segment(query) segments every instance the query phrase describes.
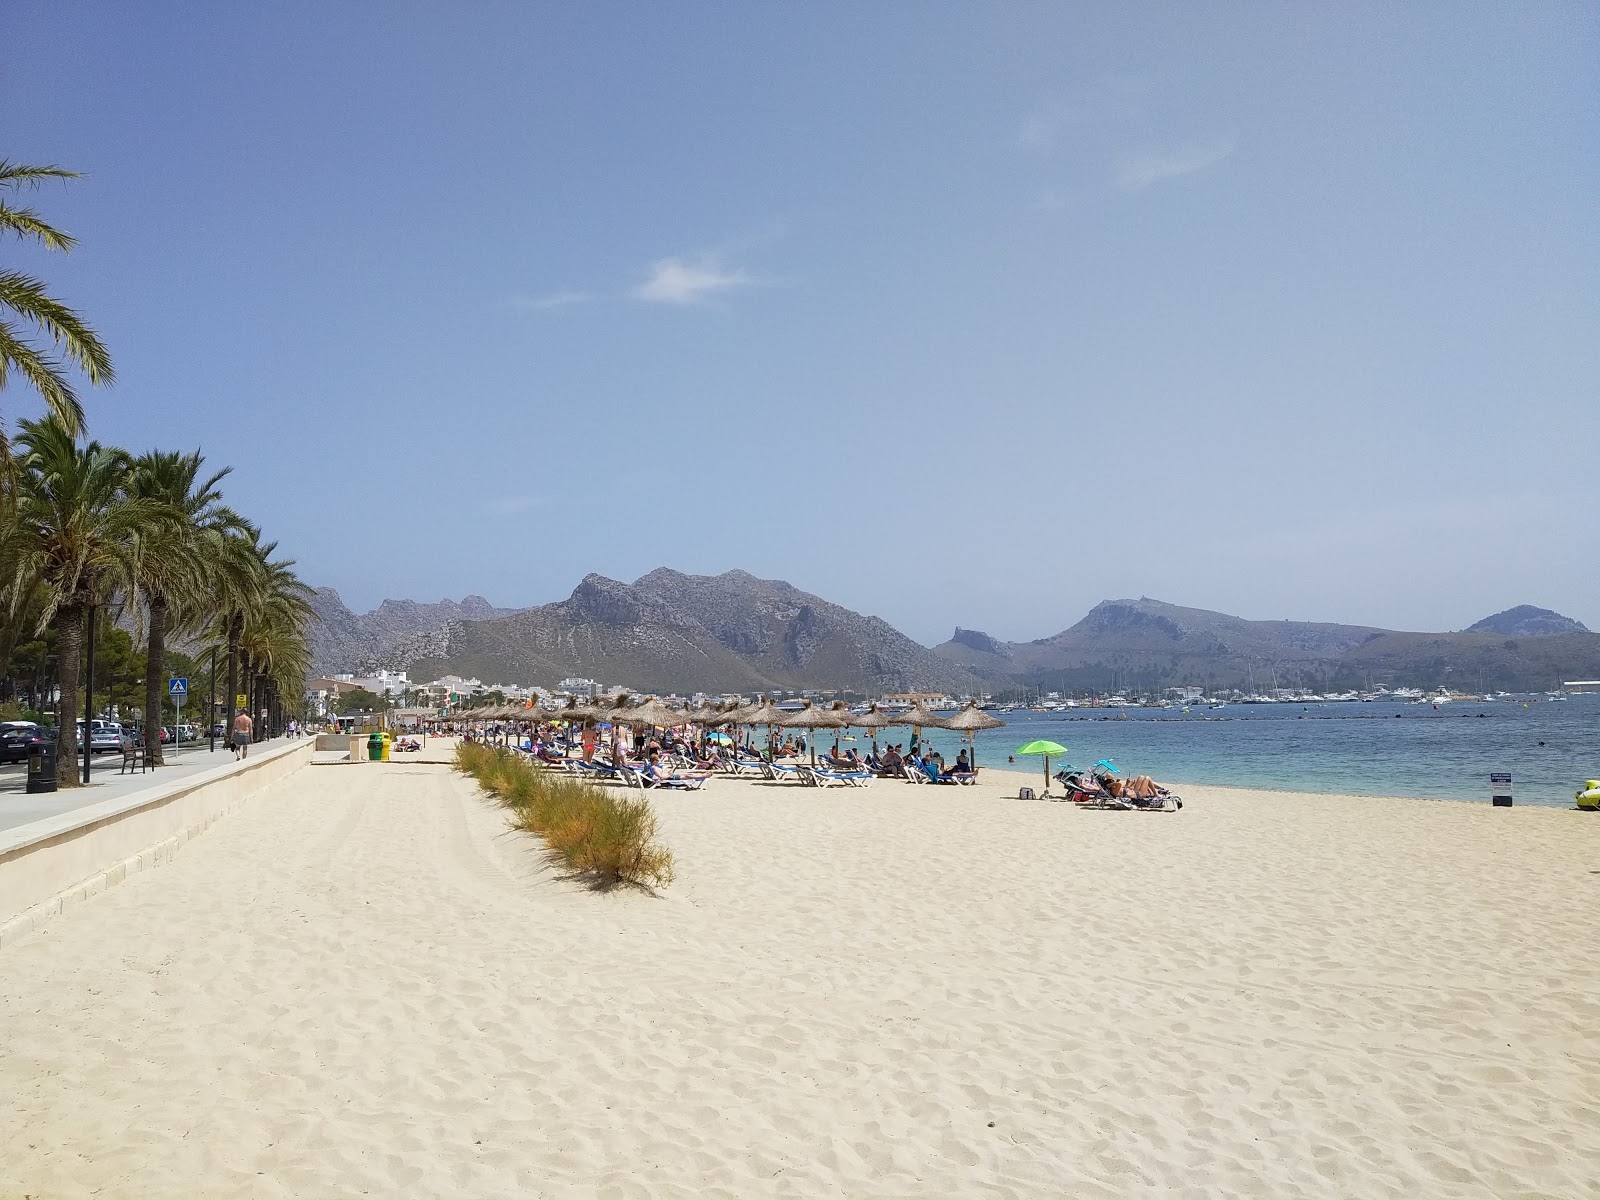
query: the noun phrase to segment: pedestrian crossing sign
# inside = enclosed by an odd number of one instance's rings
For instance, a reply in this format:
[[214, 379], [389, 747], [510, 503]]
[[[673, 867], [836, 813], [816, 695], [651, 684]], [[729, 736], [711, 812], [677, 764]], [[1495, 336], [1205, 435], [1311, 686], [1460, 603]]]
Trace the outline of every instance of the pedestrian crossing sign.
[[169, 695], [175, 698], [181, 698], [186, 697], [188, 689], [188, 679], [185, 677], [174, 677], [169, 679]]

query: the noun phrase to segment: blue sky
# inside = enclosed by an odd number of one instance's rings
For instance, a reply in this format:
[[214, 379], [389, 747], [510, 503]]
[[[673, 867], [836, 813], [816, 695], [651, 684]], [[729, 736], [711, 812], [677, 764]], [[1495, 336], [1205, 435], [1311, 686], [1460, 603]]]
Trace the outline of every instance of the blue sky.
[[[71, 166], [89, 178], [33, 200], [83, 243], [69, 259], [6, 249], [95, 321], [115, 354], [119, 384], [88, 399], [92, 435], [132, 447], [196, 445], [236, 469], [230, 491], [317, 583], [337, 587], [353, 606], [478, 592], [503, 605], [561, 599], [588, 570], [629, 580], [659, 564], [702, 573], [741, 567], [878, 615], [928, 643], [960, 624], [1018, 640], [1056, 633], [1102, 598], [1140, 594], [1252, 616], [1453, 629], [1519, 601], [1553, 606], [1600, 629], [1600, 509], [1593, 501], [1600, 416], [1600, 266], [1593, 206], [1600, 191], [1600, 17], [1590, 4], [1235, 5], [56, 4], [10, 2], [0, 63], [6, 158]], [[14, 386], [0, 400], [8, 418], [37, 411], [34, 397]]]

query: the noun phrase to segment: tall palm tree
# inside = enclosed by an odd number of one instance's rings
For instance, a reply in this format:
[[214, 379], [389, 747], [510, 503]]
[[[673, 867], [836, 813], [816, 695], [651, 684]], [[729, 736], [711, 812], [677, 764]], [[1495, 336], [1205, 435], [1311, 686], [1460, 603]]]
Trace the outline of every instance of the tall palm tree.
[[[0, 268], [0, 390], [5, 387], [13, 370], [33, 385], [69, 436], [77, 436], [83, 421], [83, 410], [58, 354], [75, 363], [92, 385], [108, 384], [115, 378], [109, 354], [94, 331], [76, 312], [48, 294], [42, 281], [21, 272]], [[27, 166], [0, 159], [0, 232], [65, 253], [76, 244], [75, 239], [46, 222], [33, 209], [15, 206], [7, 195], [48, 181], [78, 179], [78, 174], [55, 166]], [[9, 456], [9, 445], [0, 427], [0, 456]], [[54, 346], [41, 349], [35, 342], [42, 333]]]
[[[314, 612], [309, 603], [313, 591], [294, 574], [292, 560], [271, 560], [271, 546], [263, 553], [263, 589], [256, 604], [246, 611], [239, 641], [251, 666], [252, 715], [266, 706], [271, 721], [276, 723], [276, 699], [285, 694], [298, 698], [303, 693], [310, 655], [305, 629]], [[264, 737], [269, 730], [260, 728], [259, 734]]]
[[82, 653], [85, 618], [91, 606], [106, 600], [114, 588], [126, 592], [133, 578], [140, 535], [175, 518], [170, 507], [154, 499], [130, 497], [127, 489], [133, 461], [125, 451], [91, 442], [80, 446], [63, 421], [54, 416], [20, 422], [23, 452], [13, 488], [14, 516], [0, 528], [0, 555], [15, 563], [13, 579], [8, 581], [13, 598], [22, 594], [22, 581], [31, 577], [44, 587], [44, 600], [37, 628], [54, 627], [57, 633], [60, 697], [58, 709], [58, 782], [65, 787], [78, 783], [74, 730], [78, 701], [79, 659]]
[[150, 451], [134, 460], [129, 494], [163, 502], [178, 514], [179, 521], [141, 533], [136, 563], [136, 580], [147, 626], [147, 650], [145, 699], [147, 756], [152, 765], [162, 765], [163, 757], [159, 734], [165, 693], [165, 642], [169, 627], [176, 631], [189, 627], [210, 611], [214, 590], [206, 584], [207, 532], [244, 534], [249, 528], [244, 519], [223, 503], [218, 485], [232, 470], [227, 467], [202, 478], [203, 455], [197, 450], [191, 453]]
[[266, 590], [265, 554], [270, 554], [276, 543], [261, 546], [259, 530], [248, 528], [244, 530], [204, 530], [201, 535], [206, 562], [206, 576], [213, 593], [215, 606], [209, 629], [211, 644], [226, 648], [226, 718], [223, 724], [231, 737], [231, 723], [239, 710], [236, 704], [240, 645], [247, 613], [262, 603]]

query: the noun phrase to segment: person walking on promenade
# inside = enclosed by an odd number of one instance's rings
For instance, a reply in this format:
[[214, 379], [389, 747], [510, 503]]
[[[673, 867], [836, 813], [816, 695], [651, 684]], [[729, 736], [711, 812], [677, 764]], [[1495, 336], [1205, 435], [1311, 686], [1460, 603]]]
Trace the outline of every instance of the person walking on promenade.
[[253, 723], [248, 713], [240, 711], [233, 722], [232, 733], [233, 746], [236, 760], [246, 758], [253, 733]]

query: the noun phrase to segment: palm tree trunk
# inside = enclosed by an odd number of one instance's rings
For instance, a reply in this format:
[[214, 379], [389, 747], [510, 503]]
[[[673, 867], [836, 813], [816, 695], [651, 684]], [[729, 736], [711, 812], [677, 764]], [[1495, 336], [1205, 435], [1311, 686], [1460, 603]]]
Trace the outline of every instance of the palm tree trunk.
[[231, 746], [233, 723], [238, 711], [236, 705], [239, 663], [239, 641], [242, 631], [242, 619], [236, 614], [229, 618], [227, 630], [228, 638], [227, 661], [227, 686], [225, 710], [228, 714], [225, 723], [225, 737]]
[[79, 787], [81, 783], [76, 744], [76, 720], [79, 702], [79, 682], [80, 660], [83, 650], [85, 607], [79, 603], [63, 604], [57, 611], [54, 623], [57, 634], [60, 697], [57, 707], [57, 787]]
[[168, 603], [163, 595], [152, 593], [149, 600], [149, 626], [146, 670], [145, 719], [146, 760], [149, 764], [158, 767], [165, 764], [160, 733], [163, 721], [163, 705], [165, 673], [164, 658]]

